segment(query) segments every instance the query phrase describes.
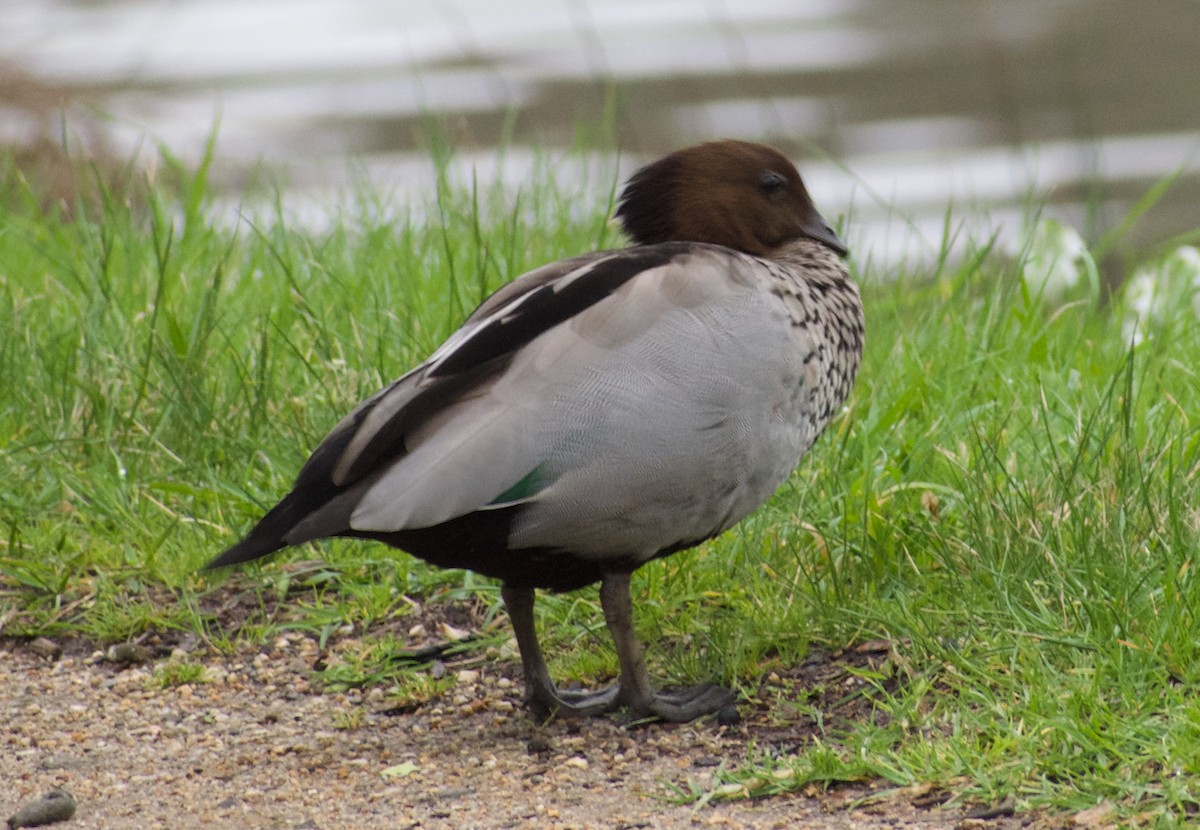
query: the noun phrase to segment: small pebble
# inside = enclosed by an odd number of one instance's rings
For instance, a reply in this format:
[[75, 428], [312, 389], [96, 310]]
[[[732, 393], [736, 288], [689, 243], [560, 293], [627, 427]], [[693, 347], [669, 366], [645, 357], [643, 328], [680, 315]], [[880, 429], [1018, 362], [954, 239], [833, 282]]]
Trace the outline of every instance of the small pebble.
[[433, 796], [438, 799], [457, 799], [474, 794], [475, 790], [468, 787], [447, 787], [436, 791]]
[[53, 755], [44, 759], [39, 763], [39, 768], [45, 770], [61, 770], [80, 769], [86, 765], [85, 761], [81, 759], [68, 756]]
[[110, 662], [126, 666], [138, 665], [149, 662], [153, 656], [150, 649], [141, 645], [126, 642], [117, 644], [111, 647], [106, 654], [106, 659]]
[[741, 717], [735, 705], [729, 703], [717, 712], [717, 723], [722, 726], [728, 726], [730, 727], [738, 725], [741, 721]]
[[551, 752], [552, 748], [551, 742], [545, 734], [541, 732], [536, 732], [530, 739], [527, 745], [527, 751], [531, 754], [539, 754]]
[[440, 627], [441, 635], [446, 639], [452, 642], [460, 642], [468, 638], [470, 634], [468, 631], [454, 627], [448, 623], [443, 622]]
[[58, 643], [45, 637], [37, 637], [28, 643], [29, 649], [39, 656], [51, 660], [56, 660], [60, 658], [62, 654], [62, 646]]
[[75, 799], [68, 791], [56, 788], [47, 793], [39, 799], [26, 805], [7, 820], [9, 830], [24, 827], [35, 827], [68, 820], [74, 815], [76, 807]]

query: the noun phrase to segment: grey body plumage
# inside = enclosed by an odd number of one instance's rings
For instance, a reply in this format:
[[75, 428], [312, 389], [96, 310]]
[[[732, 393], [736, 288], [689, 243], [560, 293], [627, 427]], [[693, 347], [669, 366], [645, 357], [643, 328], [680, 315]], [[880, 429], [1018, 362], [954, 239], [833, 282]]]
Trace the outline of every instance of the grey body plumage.
[[[254, 559], [286, 546], [335, 535], [379, 539], [444, 567], [466, 567], [501, 580], [523, 659], [528, 699], [538, 715], [589, 715], [626, 705], [636, 714], [684, 721], [730, 703], [731, 693], [709, 685], [671, 696], [653, 692], [632, 629], [628, 574], [655, 557], [691, 547], [728, 529], [772, 495], [844, 403], [858, 368], [864, 339], [860, 298], [839, 257], [846, 250], [813, 207], [791, 163], [771, 149], [741, 142], [715, 142], [675, 153], [633, 176], [618, 213], [635, 246], [586, 255], [532, 271], [495, 292], [428, 360], [367, 401], [339, 423], [304, 466], [293, 490], [246, 537], [209, 564], [216, 567]], [[622, 668], [615, 689], [593, 695], [567, 695], [551, 684], [532, 625], [533, 589], [570, 590], [597, 581]]]

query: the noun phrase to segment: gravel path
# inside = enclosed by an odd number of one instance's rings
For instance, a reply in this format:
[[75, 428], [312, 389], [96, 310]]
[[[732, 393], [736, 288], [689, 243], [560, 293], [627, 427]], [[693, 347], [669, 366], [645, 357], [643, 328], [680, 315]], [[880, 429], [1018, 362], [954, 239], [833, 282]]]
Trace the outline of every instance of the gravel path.
[[324, 693], [308, 681], [316, 645], [299, 635], [280, 638], [268, 651], [231, 657], [191, 655], [206, 664], [206, 682], [161, 688], [153, 682], [154, 664], [123, 668], [87, 652], [65, 657], [39, 656], [21, 641], [0, 641], [0, 820], [56, 786], [73, 793], [79, 808], [64, 828], [290, 828], [308, 830], [345, 828], [982, 828], [1022, 826], [1020, 820], [977, 821], [942, 808], [920, 809], [911, 794], [893, 795], [855, 810], [847, 806], [871, 792], [866, 788], [840, 788], [827, 793], [720, 803], [699, 809], [669, 803], [670, 786], [710, 782], [715, 765], [744, 758], [750, 730], [729, 733], [710, 724], [626, 728], [613, 719], [556, 723], [535, 729], [520, 707], [520, 686], [493, 667], [459, 673], [457, 687], [436, 700], [399, 715], [387, 715], [383, 692]]

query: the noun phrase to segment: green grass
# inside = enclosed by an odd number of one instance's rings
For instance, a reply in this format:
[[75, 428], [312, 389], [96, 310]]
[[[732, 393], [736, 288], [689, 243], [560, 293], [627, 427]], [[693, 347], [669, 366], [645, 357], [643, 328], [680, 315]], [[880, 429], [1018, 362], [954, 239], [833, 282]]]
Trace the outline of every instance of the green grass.
[[206, 674], [204, 666], [198, 663], [184, 661], [178, 662], [170, 660], [161, 663], [155, 667], [153, 676], [152, 683], [162, 688], [166, 688], [206, 682]]
[[[719, 540], [644, 568], [634, 580], [640, 625], [656, 675], [679, 682], [717, 678], [755, 694], [768, 671], [800, 662], [814, 645], [836, 649], [874, 638], [893, 642], [896, 661], [860, 675], [878, 717], [827, 729], [809, 746], [786, 756], [766, 750], [681, 795], [703, 800], [801, 789], [814, 783], [879, 776], [898, 785], [935, 784], [974, 804], [1014, 798], [1019, 809], [1077, 810], [1107, 800], [1130, 822], [1173, 827], [1200, 809], [1200, 586], [1195, 563], [1200, 537], [1200, 346], [1194, 261], [1185, 249], [1140, 262], [1161, 292], [1134, 337], [1123, 292], [1102, 296], [1097, 271], [1085, 252], [1070, 269], [1082, 278], [1051, 298], [1037, 275], [1063, 234], [1031, 232], [1029, 249], [1014, 260], [979, 245], [928, 273], [860, 273], [868, 315], [868, 354], [848, 410], [765, 509]], [[534, 265], [583, 250], [620, 244], [604, 203], [586, 204], [555, 187], [549, 165], [522, 189], [444, 187], [430, 204], [400, 207], [368, 193], [325, 234], [298, 232], [277, 215], [232, 232], [211, 219], [205, 172], [175, 171], [178, 189], [152, 188], [138, 209], [110, 193], [95, 209], [45, 217], [10, 166], [0, 177], [13, 198], [0, 225], [0, 622], [5, 635], [72, 634], [113, 642], [152, 629], [199, 630], [219, 646], [236, 645], [202, 613], [203, 595], [226, 578], [198, 576], [198, 566], [237, 538], [288, 486], [309, 451], [350, 406], [427, 355], [489, 290]], [[236, 636], [263, 639], [284, 628], [305, 628], [323, 639], [350, 623], [362, 644], [328, 679], [340, 684], [395, 683], [401, 697], [437, 695], [440, 689], [388, 665], [391, 639], [418, 603], [479, 602], [499, 614], [496, 585], [470, 574], [438, 571], [380, 546], [339, 541], [299, 551], [236, 578], [261, 587], [263, 612]], [[616, 666], [591, 589], [540, 601], [541, 624], [557, 676], [590, 682], [611, 676]], [[495, 625], [478, 648], [497, 647]]]

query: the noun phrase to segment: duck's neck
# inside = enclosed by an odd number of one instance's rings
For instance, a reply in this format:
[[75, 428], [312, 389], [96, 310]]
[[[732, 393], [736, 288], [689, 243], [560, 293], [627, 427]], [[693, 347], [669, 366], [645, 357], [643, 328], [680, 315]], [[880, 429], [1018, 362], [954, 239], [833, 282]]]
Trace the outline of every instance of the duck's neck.
[[803, 271], [806, 282], [828, 284], [852, 284], [849, 273], [842, 258], [828, 246], [810, 239], [802, 238], [784, 244], [772, 250], [768, 258], [789, 267]]

